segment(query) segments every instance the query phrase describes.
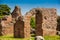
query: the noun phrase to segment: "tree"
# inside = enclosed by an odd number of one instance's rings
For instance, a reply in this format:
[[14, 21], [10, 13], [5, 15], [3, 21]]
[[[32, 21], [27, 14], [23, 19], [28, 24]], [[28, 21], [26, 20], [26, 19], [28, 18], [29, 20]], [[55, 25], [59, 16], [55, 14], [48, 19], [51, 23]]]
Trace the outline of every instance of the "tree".
[[35, 19], [36, 18], [32, 17], [31, 18], [30, 24], [32, 28], [35, 28], [36, 23], [35, 25]]
[[7, 6], [9, 5], [0, 4], [0, 16], [5, 15], [9, 15], [10, 13], [10, 9], [11, 11], [10, 7]]

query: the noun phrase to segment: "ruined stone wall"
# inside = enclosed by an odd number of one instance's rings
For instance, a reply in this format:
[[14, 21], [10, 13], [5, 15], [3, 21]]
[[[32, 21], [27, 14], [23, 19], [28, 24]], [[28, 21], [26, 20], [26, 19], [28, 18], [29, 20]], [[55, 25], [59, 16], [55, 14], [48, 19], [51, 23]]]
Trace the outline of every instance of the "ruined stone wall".
[[30, 33], [31, 26], [30, 25], [31, 16], [35, 15], [36, 23], [36, 30], [35, 33], [36, 31], [36, 36], [41, 36], [50, 35], [54, 36], [52, 35], [56, 35], [57, 19], [56, 9], [52, 8], [51, 9], [47, 8], [35, 8], [26, 13], [26, 14], [23, 18], [21, 14], [21, 10], [17, 5], [10, 16], [5, 16], [4, 18], [0, 19], [0, 35], [5, 35], [10, 34], [10, 35], [14, 33], [14, 37], [27, 38], [29, 38], [31, 36]]
[[38, 9], [38, 12], [36, 14], [36, 35], [44, 35], [42, 36], [48, 35], [52, 35], [50, 36], [56, 35], [56, 31], [57, 23], [57, 18], [56, 9], [51, 8], [53, 9], [51, 9], [42, 8]]
[[36, 35], [43, 35], [41, 36], [49, 35], [53, 35], [51, 36], [56, 35], [56, 31], [57, 23], [57, 18], [56, 9], [52, 8], [35, 8], [31, 10], [28, 12], [32, 15], [31, 16], [35, 15], [36, 23]]
[[[14, 25], [14, 37], [20, 37], [20, 38], [29, 38], [30, 37], [30, 17], [31, 17], [31, 14], [30, 13], [27, 13], [23, 18], [22, 15], [19, 16], [18, 18], [17, 18], [17, 15], [16, 18], [18, 19], [16, 21]], [[21, 12], [19, 12], [19, 9], [18, 12], [16, 14], [19, 14], [20, 13], [21, 14]], [[16, 9], [16, 8], [15, 8]], [[17, 10], [16, 11], [17, 11]], [[19, 12], [19, 13], [18, 12]]]
[[14, 25], [14, 37], [27, 38], [31, 37], [30, 36], [30, 17], [31, 16], [27, 15], [23, 17], [25, 18], [24, 19], [20, 16]]
[[21, 37], [19, 38], [24, 38], [24, 34], [25, 36], [24, 31], [24, 23], [22, 19], [22, 17], [19, 17], [17, 21], [16, 19], [16, 23], [14, 25], [14, 37], [19, 37], [17, 38]]
[[23, 16], [21, 14], [21, 8], [20, 8], [17, 6], [15, 6], [15, 7], [12, 13], [11, 13], [13, 20], [17, 19], [19, 16]]
[[13, 28], [14, 32], [14, 37], [19, 37], [17, 38], [21, 37], [19, 38], [24, 38], [24, 23], [23, 18], [21, 14], [20, 8], [17, 6], [16, 6], [11, 15], [12, 15], [12, 19], [13, 17], [12, 21], [14, 24], [14, 30]]
[[[53, 9], [46, 9], [46, 11], [44, 13], [46, 12], [46, 14], [43, 14], [43, 19], [44, 19], [43, 22], [45, 22], [41, 25], [43, 25], [43, 30], [44, 28], [43, 32], [44, 34], [42, 35], [52, 35], [50, 36], [56, 35], [57, 22], [57, 18], [56, 9], [52, 8]], [[43, 9], [43, 11], [44, 11], [44, 10]], [[44, 18], [44, 17], [45, 17], [46, 18]], [[44, 26], [44, 24], [45, 24], [45, 25]], [[46, 29], [45, 30], [45, 28], [46, 28]]]
[[40, 10], [36, 10], [36, 15], [35, 20], [36, 18], [36, 30], [35, 28], [36, 32], [36, 36], [43, 36], [43, 32], [42, 25], [43, 19], [42, 18], [42, 14]]
[[[12, 19], [11, 16], [6, 16], [1, 19], [0, 20], [1, 21], [0, 24], [0, 34], [3, 35], [13, 35], [13, 24], [11, 23]], [[9, 21], [9, 19], [10, 19], [10, 20]]]
[[31, 31], [30, 28], [31, 30], [30, 22], [31, 18], [31, 14], [28, 12], [24, 17], [23, 21], [24, 19], [24, 30], [25, 38], [27, 38], [31, 36], [30, 31]]
[[21, 14], [20, 8], [16, 6], [14, 10], [11, 15], [13, 16], [4, 17], [3, 19], [0, 19], [0, 35], [13, 34], [14, 32], [14, 37], [16, 37], [27, 38], [31, 36], [30, 33], [31, 26], [30, 25], [31, 16], [35, 15], [36, 23], [36, 32], [35, 30], [36, 34], [36, 35], [40, 36], [39, 35], [41, 36], [50, 35], [54, 36], [52, 35], [56, 35], [56, 31], [57, 23], [57, 18], [56, 9], [52, 8], [53, 9], [45, 8], [37, 8], [33, 9], [26, 13], [26, 14], [23, 18]]

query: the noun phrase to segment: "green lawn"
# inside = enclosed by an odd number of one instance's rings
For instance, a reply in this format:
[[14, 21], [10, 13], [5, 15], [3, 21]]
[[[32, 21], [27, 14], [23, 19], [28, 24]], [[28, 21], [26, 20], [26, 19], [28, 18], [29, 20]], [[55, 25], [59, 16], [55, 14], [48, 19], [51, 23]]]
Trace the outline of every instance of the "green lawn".
[[[15, 38], [12, 36], [0, 36], [0, 40], [31, 40], [29, 39], [34, 40], [34, 37], [28, 38]], [[44, 36], [45, 40], [60, 40], [60, 36]]]
[[44, 36], [45, 40], [60, 40], [60, 36]]
[[31, 40], [29, 39], [34, 40], [34, 37], [28, 38], [15, 38], [12, 36], [0, 36], [0, 40]]

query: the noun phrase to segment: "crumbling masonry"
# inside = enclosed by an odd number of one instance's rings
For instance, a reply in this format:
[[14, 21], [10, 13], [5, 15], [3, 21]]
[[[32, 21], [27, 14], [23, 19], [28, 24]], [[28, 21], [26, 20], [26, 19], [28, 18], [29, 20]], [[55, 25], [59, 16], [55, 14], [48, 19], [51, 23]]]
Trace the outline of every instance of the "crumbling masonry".
[[[10, 30], [10, 32], [8, 32], [9, 30], [6, 32], [7, 35], [7, 32], [9, 33], [11, 32], [11, 33], [14, 33], [14, 37], [27, 38], [29, 37], [32, 36], [30, 35], [30, 29], [31, 29], [31, 26], [30, 25], [31, 16], [35, 15], [35, 19], [36, 19], [36, 31], [35, 32], [36, 33], [36, 36], [39, 36], [40, 35], [40, 36], [51, 35], [51, 36], [56, 35], [56, 27], [57, 27], [57, 14], [56, 14], [56, 9], [53, 8], [35, 8], [31, 10], [29, 12], [27, 12], [25, 16], [23, 16], [21, 15], [21, 9], [19, 7], [16, 6], [11, 15], [11, 21], [8, 21], [6, 20], [8, 24], [12, 23], [12, 26], [10, 25], [9, 26], [11, 26], [12, 29]], [[3, 25], [0, 24], [0, 29], [3, 29], [3, 28], [1, 28]], [[1, 34], [1, 32], [3, 32], [3, 31], [0, 30], [0, 34]], [[2, 23], [2, 21], [0, 20], [0, 23]], [[5, 30], [6, 28], [4, 28]], [[9, 29], [7, 28], [7, 29]], [[5, 21], [4, 21], [5, 22]], [[6, 26], [7, 27], [7, 26]], [[5, 32], [5, 31], [4, 32]], [[12, 31], [12, 32], [11, 31]]]
[[0, 20], [0, 36], [5, 35], [13, 35], [13, 23], [10, 22], [12, 22], [12, 18], [10, 14], [9, 16], [6, 16], [1, 19]]

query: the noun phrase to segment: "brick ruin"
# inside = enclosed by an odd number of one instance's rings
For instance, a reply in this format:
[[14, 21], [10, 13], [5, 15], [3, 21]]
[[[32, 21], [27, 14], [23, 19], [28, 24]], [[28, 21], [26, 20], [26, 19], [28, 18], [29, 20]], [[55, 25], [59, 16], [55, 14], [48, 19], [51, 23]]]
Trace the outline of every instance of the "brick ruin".
[[[27, 38], [30, 37], [31, 35], [30, 35], [30, 29], [31, 29], [31, 26], [30, 25], [31, 16], [35, 15], [35, 19], [36, 19], [36, 34], [38, 36], [40, 35], [40, 36], [50, 35], [53, 36], [53, 35], [56, 35], [56, 27], [57, 27], [57, 14], [56, 14], [56, 9], [53, 8], [35, 8], [29, 11], [29, 12], [27, 12], [25, 16], [22, 16], [22, 14], [21, 14], [21, 9], [18, 6], [16, 6], [12, 13], [10, 17], [6, 18], [7, 20], [4, 19], [4, 22], [3, 19], [0, 19], [0, 34], [2, 34], [3, 35], [3, 32], [6, 32], [6, 33], [4, 33], [4, 35], [8, 33], [8, 34], [11, 34], [14, 33], [14, 37]], [[4, 31], [2, 31], [4, 29]], [[7, 26], [7, 25], [9, 25]], [[5, 28], [5, 27], [7, 27]], [[9, 18], [9, 19], [8, 19]], [[11, 24], [11, 25], [10, 24]], [[9, 26], [9, 27], [8, 27]], [[6, 30], [6, 31], [5, 31]], [[10, 31], [10, 32], [9, 32]]]
[[[29, 18], [30, 16], [27, 15], [26, 16], [22, 17], [20, 10], [18, 7], [15, 7], [15, 9], [14, 10], [16, 10], [16, 11], [13, 11], [13, 13], [12, 14], [14, 13], [17, 14], [18, 16], [14, 15], [15, 17], [13, 19], [15, 19], [15, 23], [14, 23], [14, 37], [28, 38], [27, 37], [30, 37], [30, 18]], [[13, 17], [13, 15], [12, 16]], [[16, 10], [17, 9], [17, 10]]]
[[41, 35], [39, 36], [52, 35], [52, 36], [56, 35], [57, 22], [57, 16], [56, 9], [52, 8], [35, 8], [31, 10], [27, 13], [33, 14], [31, 16], [35, 15], [36, 23], [36, 35], [38, 36]]
[[13, 23], [11, 23], [12, 21], [11, 15], [7, 16], [6, 16], [1, 19], [0, 20], [0, 36], [5, 35], [13, 35]]
[[[56, 31], [57, 23], [57, 18], [56, 9], [51, 8], [53, 9], [42, 8], [40, 8], [35, 11], [37, 11], [36, 16], [36, 35], [44, 35], [42, 36], [49, 35], [53, 35], [51, 36], [56, 35]], [[40, 22], [39, 23], [39, 21], [40, 21]]]

